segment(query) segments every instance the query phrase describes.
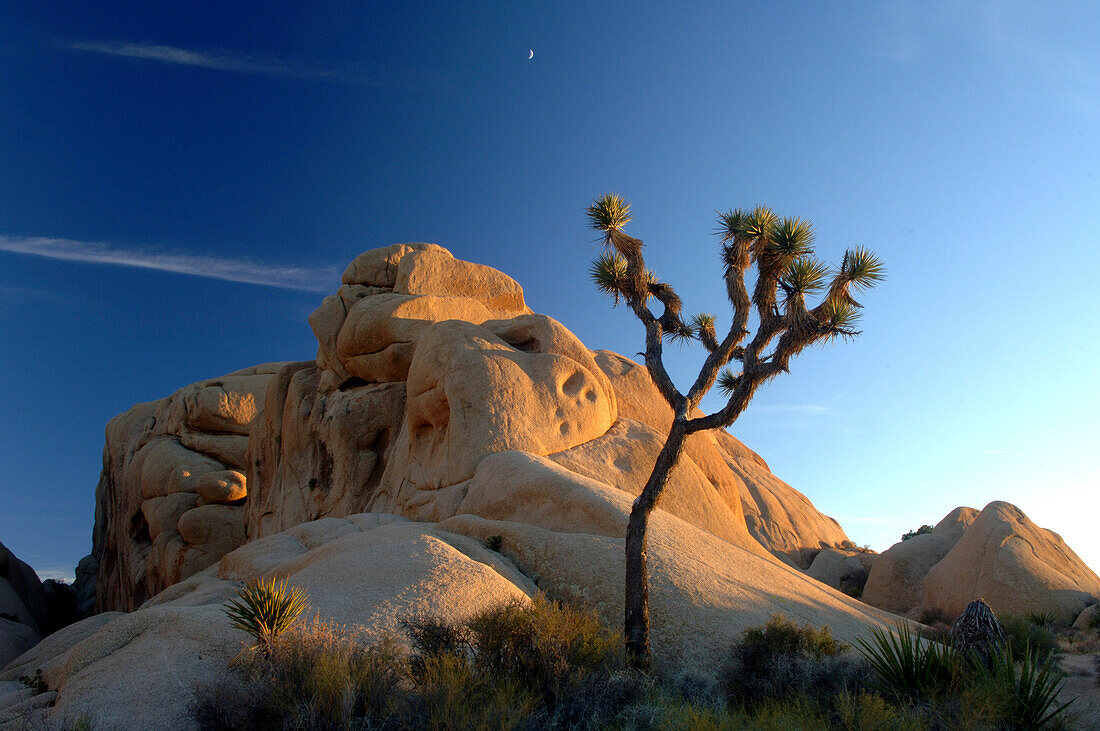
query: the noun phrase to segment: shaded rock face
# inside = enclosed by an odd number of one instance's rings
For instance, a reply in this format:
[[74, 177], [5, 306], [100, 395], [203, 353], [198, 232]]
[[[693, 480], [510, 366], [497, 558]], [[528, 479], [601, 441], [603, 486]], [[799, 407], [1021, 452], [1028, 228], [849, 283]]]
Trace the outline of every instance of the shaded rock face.
[[[362, 253], [346, 268], [338, 292], [325, 298], [308, 319], [319, 344], [314, 361], [273, 364], [190, 385], [162, 401], [139, 405], [110, 421], [97, 506], [94, 560], [98, 561], [97, 609], [129, 609], [211, 564], [236, 547], [309, 521], [376, 510], [433, 523], [476, 511], [474, 496], [485, 496], [486, 460], [492, 455], [520, 453], [528, 460], [508, 478], [532, 487], [522, 510], [537, 512], [552, 504], [532, 480], [556, 467], [567, 482], [600, 483], [631, 497], [641, 491], [673, 418], [644, 367], [613, 353], [589, 351], [565, 326], [526, 307], [521, 286], [499, 270], [455, 259], [443, 248], [429, 244], [399, 244]], [[773, 476], [762, 459], [725, 432], [691, 435], [662, 502], [662, 509], [707, 532], [757, 555], [768, 551], [803, 569], [819, 549], [851, 545], [836, 522], [816, 511], [806, 498]], [[622, 536], [622, 525], [602, 514], [585, 519], [610, 538]]]
[[941, 609], [958, 616], [973, 600], [982, 599], [998, 614], [1024, 614], [1028, 612], [1052, 612], [1059, 622], [1071, 624], [1084, 608], [1100, 597], [1100, 578], [1054, 533], [1035, 525], [1016, 506], [1000, 501], [988, 504], [980, 513], [970, 508], [957, 508], [935, 527], [931, 534], [919, 535], [895, 545], [880, 555], [870, 572], [863, 598], [867, 603], [916, 618], [925, 610]]
[[47, 594], [33, 569], [0, 544], [0, 665], [5, 664], [35, 644], [43, 633], [50, 632], [50, 604]]

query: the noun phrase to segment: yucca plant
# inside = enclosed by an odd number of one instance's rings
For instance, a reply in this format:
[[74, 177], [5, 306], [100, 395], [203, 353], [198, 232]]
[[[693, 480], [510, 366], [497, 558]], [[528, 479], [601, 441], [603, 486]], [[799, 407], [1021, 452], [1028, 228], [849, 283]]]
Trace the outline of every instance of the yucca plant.
[[[809, 220], [781, 217], [764, 205], [718, 213], [721, 271], [732, 313], [727, 334], [719, 338], [714, 315], [704, 313], [685, 319], [680, 296], [645, 266], [642, 241], [626, 234], [624, 228], [633, 218], [629, 203], [619, 194], [603, 194], [585, 209], [590, 227], [599, 232], [604, 251], [589, 270], [597, 289], [613, 297], [615, 305], [624, 300], [645, 327], [644, 362], [652, 380], [674, 414], [671, 429], [648, 480], [631, 511], [626, 534], [625, 634], [628, 657], [633, 668], [647, 668], [650, 660], [647, 571], [645, 542], [649, 517], [659, 501], [688, 436], [698, 431], [729, 427], [740, 416], [761, 384], [788, 370], [791, 359], [811, 345], [858, 334], [859, 305], [849, 293], [873, 287], [886, 276], [881, 260], [861, 246], [847, 251], [839, 268], [831, 271], [812, 257], [815, 232]], [[676, 388], [663, 363], [664, 342], [700, 342], [709, 353], [695, 381], [685, 395]], [[728, 402], [713, 414], [696, 416], [700, 401], [716, 384]], [[806, 304], [806, 296], [825, 290], [823, 300], [811, 310]], [[755, 264], [756, 279], [750, 296], [746, 280]], [[749, 320], [754, 313], [758, 325], [750, 338]], [[662, 307], [659, 316], [650, 307], [656, 302]], [[740, 368], [726, 367], [736, 360]]]
[[256, 579], [238, 591], [238, 598], [229, 600], [224, 608], [233, 626], [251, 635], [256, 641], [256, 646], [265, 654], [269, 654], [273, 642], [295, 624], [308, 606], [308, 597], [300, 587], [288, 587], [288, 580], [279, 581], [274, 577]]
[[950, 646], [924, 639], [913, 633], [907, 623], [900, 623], [896, 632], [882, 630], [877, 628], [872, 630], [870, 640], [858, 637], [855, 645], [875, 670], [878, 677], [881, 690], [886, 694], [905, 701], [934, 700], [943, 697], [956, 686], [961, 668], [958, 658]]
[[1010, 720], [1014, 728], [1045, 728], [1068, 708], [1073, 701], [1057, 704], [1058, 696], [1064, 682], [1056, 665], [1055, 657], [1049, 655], [1044, 658], [1026, 646], [1023, 656], [1016, 659], [1010, 645], [1006, 644], [1002, 651], [992, 655], [990, 667], [980, 666], [980, 670], [1011, 699]]

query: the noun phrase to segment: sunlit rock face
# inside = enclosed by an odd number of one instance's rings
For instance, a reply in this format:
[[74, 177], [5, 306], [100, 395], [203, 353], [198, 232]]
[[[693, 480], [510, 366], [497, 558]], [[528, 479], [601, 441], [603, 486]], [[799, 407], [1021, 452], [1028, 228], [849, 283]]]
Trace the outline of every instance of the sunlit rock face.
[[[537, 482], [550, 464], [557, 470], [553, 484], [571, 484], [566, 493], [584, 492], [593, 481], [632, 497], [641, 491], [673, 418], [644, 367], [613, 353], [589, 350], [563, 324], [528, 309], [520, 284], [496, 269], [456, 259], [442, 247], [414, 242], [364, 252], [349, 265], [336, 292], [325, 298], [308, 319], [319, 343], [316, 360], [271, 365], [188, 386], [163, 401], [137, 406], [109, 423], [103, 475], [97, 497], [96, 556], [100, 562], [99, 609], [129, 609], [217, 560], [236, 546], [316, 519], [375, 511], [435, 522], [466, 514], [489, 518], [498, 514], [486, 492], [485, 458], [506, 453], [524, 455], [508, 473], [513, 485], [495, 485], [489, 492], [525, 486], [511, 519], [554, 511], [557, 492]], [[756, 555], [772, 552], [793, 566], [805, 568], [817, 550], [848, 541], [840, 527], [772, 474], [762, 459], [725, 432], [692, 435], [660, 507], [691, 525]], [[607, 537], [621, 538], [626, 514], [583, 499], [572, 507], [576, 523]]]
[[1100, 594], [1100, 579], [1055, 533], [1037, 526], [1018, 507], [996, 500], [980, 511], [964, 507], [957, 508], [936, 525], [931, 533], [914, 536], [891, 547], [875, 560], [862, 596], [869, 604], [916, 618], [928, 610], [945, 610], [949, 616], [959, 616], [971, 600], [982, 598], [998, 613], [1022, 615], [1029, 612], [1049, 612], [1064, 625], [1073, 622], [1085, 607], [1096, 602]]
[[247, 497], [247, 453], [251, 424], [261, 412], [269, 383], [282, 363], [261, 365], [184, 387], [165, 399], [135, 406], [107, 423], [102, 475], [96, 490], [96, 520], [93, 538], [93, 554], [100, 564], [96, 587], [96, 610], [132, 610], [150, 597], [210, 565], [244, 541], [244, 507]]

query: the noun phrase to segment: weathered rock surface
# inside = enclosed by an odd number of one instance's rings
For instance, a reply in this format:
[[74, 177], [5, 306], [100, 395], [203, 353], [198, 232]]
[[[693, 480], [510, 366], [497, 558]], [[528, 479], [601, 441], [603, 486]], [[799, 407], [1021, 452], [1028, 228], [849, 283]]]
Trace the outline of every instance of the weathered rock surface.
[[[230, 526], [226, 511], [203, 511], [190, 516], [186, 537], [179, 529], [180, 521], [202, 503], [240, 502], [246, 494], [247, 446], [252, 422], [261, 414], [269, 382], [282, 364], [264, 364], [186, 386], [165, 399], [137, 405], [107, 423], [101, 480], [96, 490], [96, 520], [91, 563], [98, 564], [95, 586], [97, 610], [131, 610], [163, 589], [208, 566], [243, 541], [244, 508], [234, 507], [236, 525]], [[202, 528], [195, 523], [197, 517], [210, 517], [214, 522]]]
[[[97, 609], [129, 609], [209, 565], [237, 545], [310, 521], [374, 510], [437, 521], [453, 516], [486, 456], [513, 450], [551, 459], [569, 470], [632, 494], [640, 492], [673, 416], [643, 367], [611, 352], [591, 352], [562, 324], [527, 309], [520, 284], [495, 269], [454, 259], [445, 249], [429, 244], [399, 244], [362, 253], [344, 272], [342, 285], [309, 318], [319, 344], [316, 361], [269, 364], [187, 386], [164, 400], [135, 406], [108, 424], [93, 554], [98, 564]], [[747, 534], [792, 565], [805, 569], [818, 549], [851, 545], [836, 522], [818, 513], [804, 497], [774, 477], [762, 459], [728, 434], [693, 434], [668, 489], [663, 508], [718, 537], [740, 543]]]
[[1070, 624], [1086, 606], [1100, 598], [1100, 580], [1055, 533], [1037, 526], [1016, 507], [1006, 502], [992, 502], [979, 513], [971, 508], [956, 508], [928, 534], [919, 535], [894, 545], [875, 561], [862, 597], [870, 604], [915, 618], [925, 610], [940, 609], [958, 616], [973, 599], [984, 599], [997, 614], [1053, 613], [1058, 622]]
[[71, 626], [0, 670], [0, 682], [40, 669], [57, 705], [51, 709], [5, 709], [20, 723], [54, 723], [88, 714], [99, 728], [181, 729], [195, 727], [186, 710], [196, 686], [219, 675], [247, 638], [229, 624], [222, 607], [244, 581], [266, 573], [281, 576], [308, 592], [312, 612], [350, 626], [362, 626], [368, 636], [398, 632], [401, 618], [430, 613], [458, 621], [487, 606], [530, 595], [536, 588], [512, 564], [470, 538], [393, 516], [372, 514], [312, 522], [250, 543], [223, 557], [218, 563], [173, 586], [131, 614], [104, 613]]

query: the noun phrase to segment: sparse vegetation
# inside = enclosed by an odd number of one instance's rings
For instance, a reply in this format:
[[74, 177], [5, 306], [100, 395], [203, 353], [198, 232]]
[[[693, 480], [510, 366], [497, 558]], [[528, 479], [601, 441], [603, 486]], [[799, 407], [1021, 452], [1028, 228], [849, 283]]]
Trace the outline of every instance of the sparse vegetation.
[[924, 524], [914, 531], [908, 531], [902, 535], [902, 541], [908, 540], [918, 535], [929, 534], [933, 532], [933, 526], [926, 524]]
[[1060, 682], [1051, 664], [1030, 653], [1020, 657], [1005, 651], [989, 670], [964, 662], [951, 650], [905, 633], [879, 633], [871, 644], [870, 663], [834, 638], [829, 629], [800, 625], [777, 615], [762, 627], [749, 628], [737, 639], [719, 679], [695, 670], [659, 675], [627, 669], [620, 635], [601, 626], [593, 613], [541, 598], [529, 603], [514, 602], [487, 609], [459, 624], [432, 617], [411, 618], [404, 623], [408, 646], [393, 637], [371, 637], [314, 618], [272, 638], [269, 651], [244, 654], [223, 675], [197, 688], [190, 711], [201, 729], [784, 729], [793, 728], [894, 729], [1059, 727], [1066, 709], [1054, 702]]
[[499, 552], [503, 544], [503, 537], [500, 535], [490, 535], [484, 539], [484, 544], [486, 548], [492, 551]]
[[1004, 631], [1006, 643], [1011, 651], [1017, 657], [1021, 657], [1029, 652], [1038, 656], [1041, 660], [1045, 660], [1057, 654], [1060, 650], [1056, 634], [1050, 624], [1034, 622], [1030, 614], [1023, 616], [1006, 615], [999, 620]]
[[31, 689], [36, 696], [48, 692], [48, 686], [43, 676], [43, 671], [37, 668], [32, 676], [22, 675], [17, 679], [19, 683]]

